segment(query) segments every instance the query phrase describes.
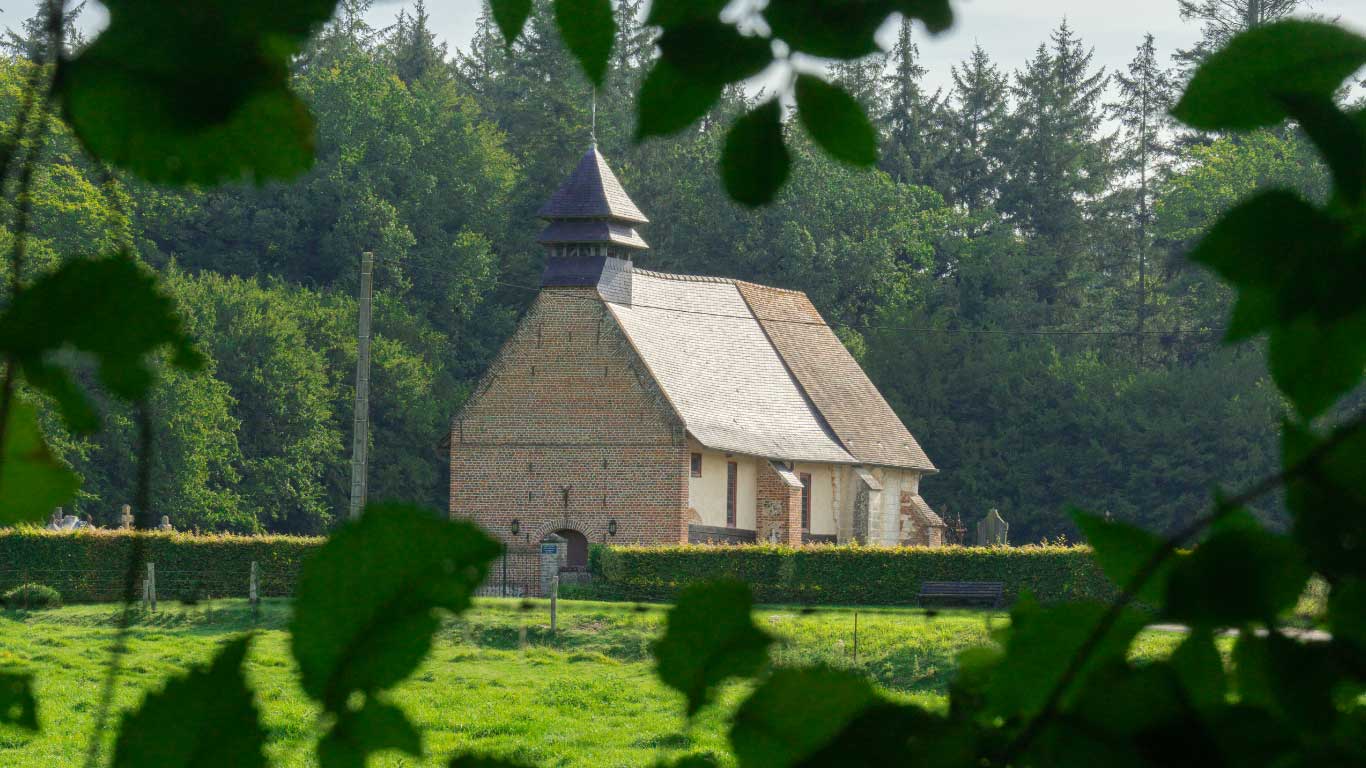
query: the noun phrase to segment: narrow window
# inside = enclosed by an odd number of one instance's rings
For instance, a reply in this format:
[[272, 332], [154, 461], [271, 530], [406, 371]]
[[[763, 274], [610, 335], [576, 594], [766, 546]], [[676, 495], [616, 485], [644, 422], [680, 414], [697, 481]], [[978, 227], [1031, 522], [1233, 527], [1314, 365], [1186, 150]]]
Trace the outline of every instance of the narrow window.
[[735, 527], [737, 520], [737, 476], [738, 470], [736, 462], [727, 462], [726, 523], [727, 527]]
[[691, 477], [702, 477], [702, 453], [691, 453]]
[[812, 479], [810, 473], [800, 473], [799, 476], [802, 484], [801, 507], [801, 526], [803, 531], [810, 531], [810, 513], [811, 491]]

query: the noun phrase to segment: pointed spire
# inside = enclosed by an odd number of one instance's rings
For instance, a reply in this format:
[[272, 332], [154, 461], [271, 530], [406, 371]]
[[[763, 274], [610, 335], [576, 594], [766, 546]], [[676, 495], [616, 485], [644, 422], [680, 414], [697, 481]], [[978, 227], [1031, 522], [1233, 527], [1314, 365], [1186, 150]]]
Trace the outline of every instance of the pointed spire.
[[649, 249], [648, 245], [634, 227], [649, 221], [626, 193], [594, 142], [566, 181], [540, 210], [537, 215], [549, 222], [537, 239], [548, 249], [546, 270], [542, 278], [542, 285], [572, 285], [595, 284], [608, 263], [630, 266], [632, 254]]
[[613, 219], [624, 223], [641, 224], [649, 221], [629, 197], [596, 146], [592, 146], [583, 156], [569, 178], [537, 213], [539, 217], [547, 220], [568, 219]]

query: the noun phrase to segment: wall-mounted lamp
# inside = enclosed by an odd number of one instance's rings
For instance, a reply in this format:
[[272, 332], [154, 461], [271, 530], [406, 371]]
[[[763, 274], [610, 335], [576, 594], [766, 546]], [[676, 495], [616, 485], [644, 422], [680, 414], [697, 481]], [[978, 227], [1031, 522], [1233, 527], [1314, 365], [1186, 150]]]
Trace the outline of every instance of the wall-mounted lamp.
[[510, 529], [511, 533], [514, 537], [518, 535], [520, 531], [520, 521], [517, 519], [513, 519], [511, 522]]
[[607, 527], [608, 535], [614, 536], [616, 535], [618, 528], [617, 522], [614, 518], [609, 520]]

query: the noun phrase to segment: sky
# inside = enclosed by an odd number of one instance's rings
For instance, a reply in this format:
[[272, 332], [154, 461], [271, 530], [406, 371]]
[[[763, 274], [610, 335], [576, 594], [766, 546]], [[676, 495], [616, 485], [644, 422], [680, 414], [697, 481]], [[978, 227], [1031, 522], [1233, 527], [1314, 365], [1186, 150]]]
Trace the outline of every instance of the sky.
[[[956, 23], [948, 32], [932, 38], [921, 31], [919, 43], [923, 66], [927, 68], [926, 84], [931, 90], [951, 84], [949, 68], [965, 59], [975, 44], [980, 44], [1004, 72], [1020, 68], [1064, 18], [1087, 45], [1095, 49], [1093, 63], [1111, 72], [1125, 68], [1146, 33], [1153, 33], [1164, 59], [1177, 49], [1190, 46], [1198, 37], [1198, 27], [1179, 19], [1177, 0], [954, 0]], [[483, 0], [427, 0], [427, 7], [434, 30], [453, 50], [468, 46]], [[1366, 34], [1366, 0], [1308, 0], [1308, 12], [1337, 19], [1358, 31]], [[388, 26], [400, 9], [411, 4], [410, 0], [387, 0], [375, 3], [368, 20], [377, 27]], [[0, 25], [16, 26], [36, 4], [27, 0], [8, 0], [0, 10]], [[102, 8], [92, 0], [83, 25], [93, 35], [106, 17]]]

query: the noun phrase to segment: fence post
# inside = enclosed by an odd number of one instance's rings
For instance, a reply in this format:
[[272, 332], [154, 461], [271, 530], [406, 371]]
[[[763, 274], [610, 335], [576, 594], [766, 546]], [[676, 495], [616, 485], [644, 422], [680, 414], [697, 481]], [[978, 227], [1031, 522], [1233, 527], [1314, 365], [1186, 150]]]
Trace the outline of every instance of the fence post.
[[259, 604], [259, 587], [258, 562], [253, 560], [250, 564], [249, 597], [249, 602], [254, 609]]
[[556, 636], [557, 630], [557, 607], [559, 580], [559, 577], [557, 573], [552, 579], [550, 601], [550, 628], [552, 637]]
[[147, 562], [147, 579], [150, 609], [154, 613], [156, 610], [157, 598], [156, 591], [155, 568], [154, 562]]

